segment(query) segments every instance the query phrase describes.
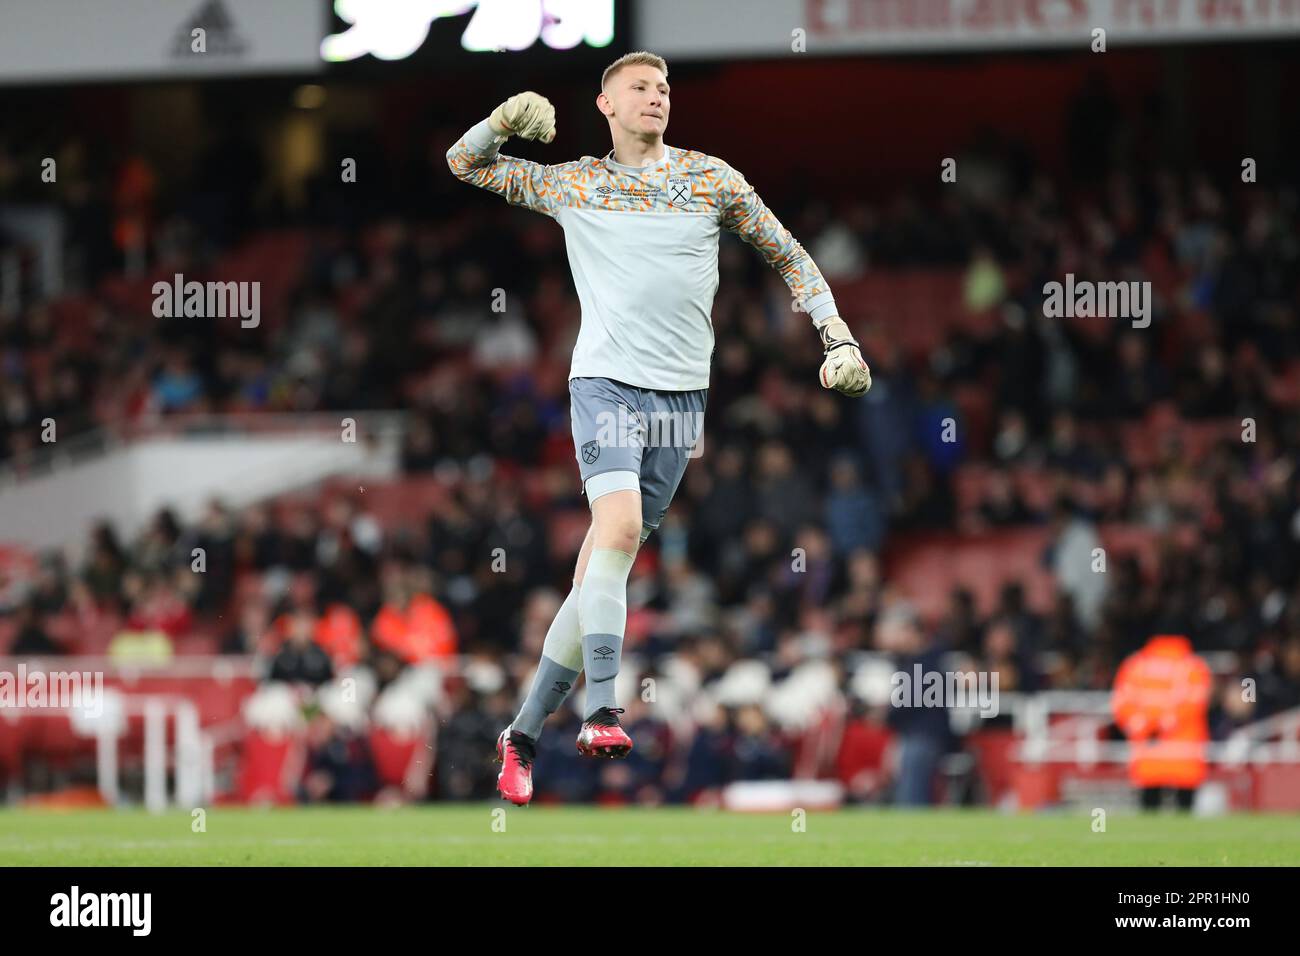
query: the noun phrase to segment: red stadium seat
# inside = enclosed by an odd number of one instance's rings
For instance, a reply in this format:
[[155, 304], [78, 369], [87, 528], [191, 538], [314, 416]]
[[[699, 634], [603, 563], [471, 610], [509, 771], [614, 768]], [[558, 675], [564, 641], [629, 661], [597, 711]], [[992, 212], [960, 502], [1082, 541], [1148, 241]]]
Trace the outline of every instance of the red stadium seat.
[[844, 786], [852, 791], [855, 780], [861, 781], [863, 774], [885, 775], [885, 756], [893, 737], [892, 732], [884, 725], [864, 720], [851, 720], [845, 725], [834, 760], [835, 776]]
[[295, 768], [301, 766], [303, 742], [300, 738], [292, 736], [272, 737], [257, 731], [250, 731], [244, 739], [236, 791], [241, 803], [271, 803], [279, 805], [290, 804], [295, 801]]
[[376, 727], [370, 731], [369, 741], [377, 774], [382, 786], [402, 786], [411, 770], [413, 764], [427, 745], [427, 733], [405, 735], [384, 728]]
[[1025, 529], [1009, 529], [964, 536], [947, 533], [911, 535], [886, 549], [886, 573], [895, 584], [916, 606], [924, 619], [934, 621], [945, 611], [950, 592], [959, 585], [971, 589], [980, 614], [988, 614], [995, 608], [1002, 586], [1011, 580], [1024, 584], [1028, 606], [1041, 612], [1048, 609], [1054, 589], [1054, 580], [1041, 561], [1049, 537], [1046, 528], [1033, 527]]
[[1010, 730], [988, 730], [974, 733], [966, 741], [968, 749], [972, 751], [990, 804], [996, 805], [1009, 793], [1013, 791], [1015, 780], [1015, 758], [1017, 739], [1015, 732]]

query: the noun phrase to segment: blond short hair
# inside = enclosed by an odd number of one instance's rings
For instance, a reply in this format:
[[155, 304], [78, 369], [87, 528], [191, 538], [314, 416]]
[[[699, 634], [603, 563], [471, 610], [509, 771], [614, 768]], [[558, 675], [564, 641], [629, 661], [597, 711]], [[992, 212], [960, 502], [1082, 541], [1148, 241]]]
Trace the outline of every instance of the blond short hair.
[[645, 51], [637, 51], [625, 54], [609, 65], [602, 74], [601, 87], [603, 91], [608, 81], [619, 71], [625, 67], [637, 65], [645, 65], [654, 67], [661, 71], [666, 79], [668, 72], [667, 63], [661, 56]]

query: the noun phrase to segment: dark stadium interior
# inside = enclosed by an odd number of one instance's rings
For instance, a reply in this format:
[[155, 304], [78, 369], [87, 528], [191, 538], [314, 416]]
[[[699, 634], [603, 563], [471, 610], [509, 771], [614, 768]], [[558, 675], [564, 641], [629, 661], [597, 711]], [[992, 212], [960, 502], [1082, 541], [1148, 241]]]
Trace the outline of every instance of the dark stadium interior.
[[[1211, 738], [1300, 705], [1300, 134], [1300, 46], [1260, 44], [1061, 52], [684, 65], [671, 71], [674, 106], [667, 142], [730, 157], [822, 268], [873, 369], [873, 391], [852, 403], [813, 384], [822, 349], [777, 276], [735, 236], [723, 235], [705, 449], [631, 574], [626, 648], [639, 679], [716, 689], [739, 661], [759, 661], [774, 684], [810, 662], [829, 668], [832, 696], [813, 722], [790, 728], [754, 702], [682, 704], [671, 722], [632, 695], [624, 721], [640, 742], [626, 764], [581, 761], [568, 741], [579, 716], [565, 708], [541, 742], [536, 788], [542, 801], [708, 802], [731, 780], [839, 779], [853, 802], [891, 799], [885, 748], [904, 723], [936, 719], [866, 700], [853, 679], [870, 653], [906, 662], [942, 653], [1000, 678], [1002, 692], [1110, 689], [1121, 661], [1154, 634], [1186, 634], [1214, 671]], [[0, 118], [0, 207], [54, 206], [66, 230], [64, 270], [50, 289], [36, 248], [0, 229], [9, 292], [0, 303], [0, 468], [12, 482], [55, 466], [39, 435], [47, 417], [78, 447], [186, 428], [208, 415], [355, 413], [404, 410], [400, 476], [375, 482], [335, 479], [243, 508], [215, 499], [197, 521], [162, 510], [139, 536], [101, 525], [68, 554], [14, 555], [0, 575], [0, 656], [109, 655], [122, 633], [164, 633], [167, 657], [238, 661], [238, 695], [201, 704], [204, 722], [230, 720], [264, 679], [314, 687], [359, 663], [380, 690], [429, 659], [449, 667], [431, 735], [431, 775], [417, 797], [484, 800], [495, 793], [490, 751], [535, 663], [550, 618], [567, 589], [588, 516], [574, 464], [565, 380], [580, 313], [558, 225], [456, 182], [442, 155], [488, 106], [518, 88], [545, 91], [561, 117], [554, 145], [509, 143], [508, 153], [547, 162], [609, 149], [586, 61], [486, 77], [451, 111], [443, 94], [467, 73], [407, 64], [386, 73], [336, 66], [319, 77], [8, 88]], [[295, 786], [269, 786], [231, 742], [231, 799], [356, 800], [403, 785], [411, 751], [314, 713], [305, 732], [307, 770]], [[176, 274], [262, 282], [261, 325], [154, 318], [151, 286]], [[1150, 281], [1155, 295], [1150, 329], [1101, 318], [1045, 319], [1041, 288], [1068, 271], [1084, 278]], [[944, 750], [975, 759], [976, 772], [950, 760], [937, 801], [996, 803], [1006, 792], [1010, 717], [963, 738], [938, 714]], [[93, 780], [94, 755], [74, 743], [4, 738], [0, 786], [36, 792]], [[417, 647], [383, 625], [423, 594], [441, 644]], [[1060, 556], [1105, 547], [1107, 572], [1080, 582]], [[844, 134], [845, 89], [870, 93]], [[34, 178], [44, 156], [58, 159], [57, 184]], [[356, 159], [356, 183], [339, 182], [341, 159]], [[189, 574], [194, 547], [207, 553], [206, 574]], [[940, 180], [943, 157], [957, 160], [957, 183]], [[1259, 687], [1250, 703], [1234, 692], [1246, 678]], [[1246, 157], [1257, 161], [1258, 182], [1242, 182]], [[511, 305], [501, 314], [489, 307], [498, 287]], [[959, 439], [937, 439], [950, 418]]]

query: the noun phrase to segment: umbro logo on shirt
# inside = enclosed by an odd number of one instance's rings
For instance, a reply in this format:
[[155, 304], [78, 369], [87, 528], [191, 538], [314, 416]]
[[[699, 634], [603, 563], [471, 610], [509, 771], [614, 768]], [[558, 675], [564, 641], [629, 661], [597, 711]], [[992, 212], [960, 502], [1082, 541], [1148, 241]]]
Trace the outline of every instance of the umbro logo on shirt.
[[602, 660], [612, 659], [613, 652], [613, 648], [606, 645], [603, 645], [593, 650], [597, 659]]

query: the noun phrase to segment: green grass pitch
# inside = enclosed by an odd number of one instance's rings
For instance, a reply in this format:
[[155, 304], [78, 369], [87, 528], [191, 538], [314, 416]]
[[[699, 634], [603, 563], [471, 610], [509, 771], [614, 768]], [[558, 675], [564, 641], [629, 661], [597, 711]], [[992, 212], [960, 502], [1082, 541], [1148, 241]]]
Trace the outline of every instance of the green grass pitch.
[[192, 833], [190, 814], [177, 812], [154, 816], [141, 811], [56, 811], [0, 810], [0, 867], [55, 865], [265, 866], [476, 865], [705, 865], [1056, 865], [1123, 866], [1295, 865], [1300, 862], [1300, 816], [1263, 815], [1206, 819], [1109, 814], [1106, 833], [1094, 832], [1087, 813], [1006, 815], [985, 810], [912, 812], [867, 809], [808, 813], [805, 832], [795, 832], [788, 814], [743, 814], [691, 809], [515, 808], [496, 803], [381, 809], [367, 808], [214, 809], [206, 813], [206, 832]]

